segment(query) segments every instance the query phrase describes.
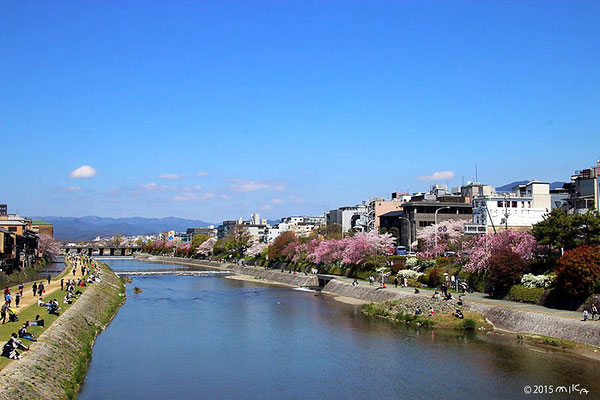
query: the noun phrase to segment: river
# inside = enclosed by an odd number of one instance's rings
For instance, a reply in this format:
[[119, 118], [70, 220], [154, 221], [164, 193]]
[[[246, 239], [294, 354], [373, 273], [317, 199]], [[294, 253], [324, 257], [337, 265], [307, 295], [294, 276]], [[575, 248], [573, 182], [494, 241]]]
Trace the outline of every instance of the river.
[[[79, 396], [81, 400], [118, 398], [137, 399], [389, 399], [409, 398], [446, 399], [501, 399], [527, 397], [523, 392], [525, 385], [580, 385], [593, 393], [600, 393], [598, 362], [518, 344], [513, 336], [493, 334], [481, 335], [413, 328], [362, 315], [359, 307], [340, 303], [326, 296], [282, 287], [218, 277], [176, 276], [133, 276], [133, 282], [127, 285], [127, 300], [107, 329], [99, 335], [93, 350], [93, 358]], [[165, 268], [165, 266], [129, 260], [106, 261], [114, 269]], [[135, 285], [143, 290], [139, 295], [131, 292]]]

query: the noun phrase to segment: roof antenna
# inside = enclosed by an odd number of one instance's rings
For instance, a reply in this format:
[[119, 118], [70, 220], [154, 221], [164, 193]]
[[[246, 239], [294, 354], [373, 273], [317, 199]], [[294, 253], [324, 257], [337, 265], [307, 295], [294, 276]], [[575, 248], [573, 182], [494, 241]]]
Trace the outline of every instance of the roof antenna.
[[479, 183], [478, 178], [478, 174], [477, 163], [475, 166], [475, 182]]

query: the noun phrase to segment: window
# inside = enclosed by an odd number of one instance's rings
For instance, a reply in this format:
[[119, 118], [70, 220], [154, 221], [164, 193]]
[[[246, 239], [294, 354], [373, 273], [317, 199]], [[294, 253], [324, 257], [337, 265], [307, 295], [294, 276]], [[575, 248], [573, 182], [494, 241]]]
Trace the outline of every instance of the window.
[[523, 201], [521, 201], [521, 208], [524, 208], [525, 206], [525, 202]]
[[528, 208], [531, 208], [531, 201], [528, 201]]
[[517, 201], [512, 201], [512, 206], [513, 208], [517, 208]]
[[497, 203], [497, 207], [501, 208], [504, 207], [503, 201], [498, 201]]
[[15, 227], [10, 227], [8, 228], [9, 232], [16, 232], [17, 230], [17, 228]]

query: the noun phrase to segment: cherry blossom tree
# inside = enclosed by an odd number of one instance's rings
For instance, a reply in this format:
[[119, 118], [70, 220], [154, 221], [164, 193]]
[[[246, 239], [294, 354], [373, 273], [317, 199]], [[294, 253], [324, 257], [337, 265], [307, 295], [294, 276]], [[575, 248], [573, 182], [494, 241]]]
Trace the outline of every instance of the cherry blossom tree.
[[246, 250], [246, 255], [250, 257], [254, 257], [260, 255], [264, 250], [268, 248], [268, 244], [263, 242], [258, 241], [254, 241], [252, 245]]
[[38, 243], [38, 247], [47, 261], [51, 261], [56, 259], [59, 254], [61, 250], [61, 244], [53, 237], [43, 233], [40, 233], [38, 237], [39, 238]]
[[451, 249], [460, 249], [464, 238], [464, 220], [451, 220], [449, 221], [444, 221], [419, 229], [416, 236], [417, 240], [413, 245], [420, 244], [421, 250], [417, 255], [421, 257], [430, 259]]
[[509, 249], [525, 260], [530, 260], [545, 250], [544, 246], [539, 245], [531, 233], [527, 232], [507, 230], [499, 232], [495, 234], [486, 234], [473, 238], [469, 244], [465, 254], [470, 258], [464, 267], [467, 271], [476, 272], [485, 272], [489, 270], [492, 255], [499, 251]]
[[212, 253], [213, 249], [214, 246], [218, 239], [215, 237], [211, 237], [200, 245], [195, 253], [200, 254], [206, 256]]

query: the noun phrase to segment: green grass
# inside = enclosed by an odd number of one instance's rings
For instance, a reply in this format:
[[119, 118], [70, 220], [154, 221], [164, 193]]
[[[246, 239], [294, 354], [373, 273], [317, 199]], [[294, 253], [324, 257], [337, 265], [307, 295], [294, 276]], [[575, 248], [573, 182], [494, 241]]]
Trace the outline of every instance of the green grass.
[[[17, 333], [25, 321], [30, 320], [34, 320], [37, 314], [45, 323], [45, 327], [32, 326], [27, 329], [37, 338], [59, 317], [53, 314], [49, 314], [46, 307], [38, 307], [36, 299], [36, 303], [26, 308], [19, 308], [18, 318], [18, 322], [10, 322], [0, 325], [0, 345], [3, 345], [10, 338], [12, 333]], [[59, 313], [62, 315], [71, 305], [63, 303], [66, 292], [58, 290], [42, 297], [45, 303], [55, 298], [59, 303], [60, 308]], [[0, 370], [13, 361], [5, 357], [0, 357]], [[25, 346], [29, 346], [34, 342], [24, 339], [19, 339]], [[32, 297], [31, 291], [28, 292], [24, 291], [25, 297]], [[78, 287], [83, 293], [88, 287]], [[56, 278], [60, 279], [63, 275], [62, 273]], [[39, 295], [34, 298], [39, 299]], [[10, 308], [16, 309], [14, 306]], [[76, 299], [73, 304], [77, 301]], [[8, 322], [8, 314], [7, 319]]]

